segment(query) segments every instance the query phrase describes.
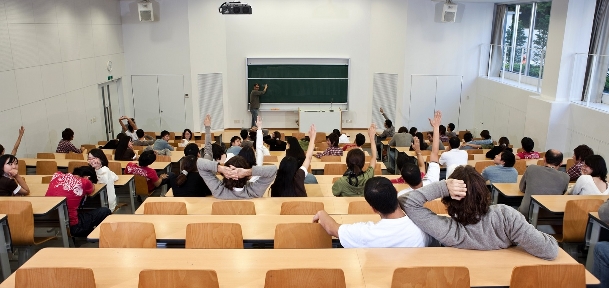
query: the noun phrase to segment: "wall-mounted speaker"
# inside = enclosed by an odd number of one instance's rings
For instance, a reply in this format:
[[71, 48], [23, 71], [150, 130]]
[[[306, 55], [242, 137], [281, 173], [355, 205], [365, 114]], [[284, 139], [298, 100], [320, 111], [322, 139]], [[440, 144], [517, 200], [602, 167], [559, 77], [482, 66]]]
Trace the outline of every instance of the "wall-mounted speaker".
[[452, 23], [456, 22], [456, 21], [458, 6], [457, 4], [449, 3], [444, 3], [442, 13], [442, 17], [441, 21], [444, 22], [448, 22]]
[[138, 8], [139, 20], [149, 22], [154, 21], [154, 16], [152, 3], [147, 1], [143, 1], [138, 3]]

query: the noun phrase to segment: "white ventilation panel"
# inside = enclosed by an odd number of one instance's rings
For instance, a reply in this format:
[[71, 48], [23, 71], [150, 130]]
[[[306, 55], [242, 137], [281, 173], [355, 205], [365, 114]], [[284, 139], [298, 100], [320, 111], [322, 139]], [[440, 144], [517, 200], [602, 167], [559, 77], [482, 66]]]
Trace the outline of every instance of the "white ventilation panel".
[[222, 73], [211, 73], [207, 74], [197, 74], [199, 99], [199, 115], [201, 126], [201, 131], [205, 131], [202, 124], [207, 114], [210, 114], [212, 121], [211, 130], [220, 130], [224, 129], [223, 100], [223, 78]]
[[373, 92], [372, 115], [373, 124], [374, 122], [377, 127], [377, 131], [384, 129], [384, 119], [379, 110], [383, 108], [385, 115], [394, 123], [396, 123], [396, 107], [398, 74], [378, 73], [374, 73], [373, 80]]

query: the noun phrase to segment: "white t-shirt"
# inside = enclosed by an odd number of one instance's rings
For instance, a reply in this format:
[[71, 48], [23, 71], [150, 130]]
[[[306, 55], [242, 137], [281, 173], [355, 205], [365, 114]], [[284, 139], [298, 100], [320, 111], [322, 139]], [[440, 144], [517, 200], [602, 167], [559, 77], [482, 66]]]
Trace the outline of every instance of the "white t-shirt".
[[133, 132], [131, 132], [127, 130], [126, 132], [125, 130], [125, 135], [126, 135], [131, 137], [133, 141], [137, 141], [139, 138], [137, 136], [135, 131]]
[[114, 182], [119, 180], [118, 176], [107, 167], [105, 165], [99, 169], [95, 171], [98, 179], [98, 183], [106, 184], [106, 188], [109, 207], [110, 210], [113, 211], [117, 204], [116, 194], [115, 191]]
[[397, 219], [381, 219], [378, 223], [370, 222], [363, 222], [351, 224], [344, 224], [339, 226], [338, 234], [341, 245], [345, 248], [374, 248], [397, 247], [424, 247], [429, 245], [431, 241], [431, 237], [418, 228], [407, 215]]
[[577, 180], [572, 190], [566, 193], [568, 194], [579, 195], [609, 195], [609, 188], [604, 191], [599, 191], [598, 188], [594, 182], [592, 176], [588, 175], [581, 175]]
[[[423, 177], [422, 182], [423, 186], [427, 185], [431, 183], [439, 181], [440, 175], [440, 168], [439, 164], [434, 162], [430, 162], [428, 168], [426, 175]], [[398, 197], [409, 192], [413, 190], [413, 189], [409, 187], [407, 188], [402, 190], [398, 192]]]
[[349, 138], [346, 134], [343, 134], [339, 136], [339, 142], [340, 144], [345, 143], [350, 143]]
[[457, 165], [467, 165], [468, 159], [468, 154], [466, 151], [457, 149], [452, 149], [449, 151], [447, 151], [441, 154], [439, 160], [439, 164], [442, 165], [450, 166]]

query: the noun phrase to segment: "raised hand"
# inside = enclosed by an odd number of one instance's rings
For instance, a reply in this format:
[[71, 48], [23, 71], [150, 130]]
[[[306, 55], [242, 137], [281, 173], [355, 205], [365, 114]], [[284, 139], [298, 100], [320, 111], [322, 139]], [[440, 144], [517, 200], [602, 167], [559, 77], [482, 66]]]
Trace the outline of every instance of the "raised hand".
[[23, 126], [21, 126], [19, 130], [19, 136], [22, 136], [24, 134], [24, 130], [25, 131]]
[[376, 134], [376, 126], [373, 122], [368, 129], [368, 134], [372, 142], [372, 138], [373, 140]]
[[434, 117], [433, 119], [429, 119], [430, 125], [433, 127], [439, 127], [441, 124], [442, 116], [441, 111], [437, 111], [434, 113]]
[[380, 113], [383, 114], [384, 114], [384, 112], [383, 108], [380, 108]]
[[308, 133], [309, 137], [311, 142], [315, 143], [314, 140], [315, 142], [316, 134], [316, 129], [314, 124], [313, 123], [310, 127], [310, 129]]
[[256, 123], [255, 123], [258, 129], [263, 129], [261, 128], [262, 126], [262, 120], [261, 116], [257, 116], [257, 118]]
[[418, 154], [420, 151], [420, 141], [417, 136], [413, 137], [413, 142], [412, 146], [413, 150], [415, 150]]
[[210, 127], [211, 125], [211, 116], [208, 114], [207, 114], [204, 120], [204, 126], [206, 127]]

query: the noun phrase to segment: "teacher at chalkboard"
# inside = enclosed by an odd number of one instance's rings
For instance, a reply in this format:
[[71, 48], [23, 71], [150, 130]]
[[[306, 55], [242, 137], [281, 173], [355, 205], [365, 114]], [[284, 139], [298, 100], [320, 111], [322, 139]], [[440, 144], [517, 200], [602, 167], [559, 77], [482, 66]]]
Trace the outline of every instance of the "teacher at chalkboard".
[[260, 86], [257, 82], [253, 85], [253, 89], [250, 94], [250, 100], [249, 98], [250, 106], [250, 110], [252, 117], [252, 122], [251, 126], [255, 126], [256, 121], [259, 113], [260, 103], [260, 96], [264, 94], [266, 92], [268, 85], [266, 84], [265, 83], [263, 91], [259, 91]]

